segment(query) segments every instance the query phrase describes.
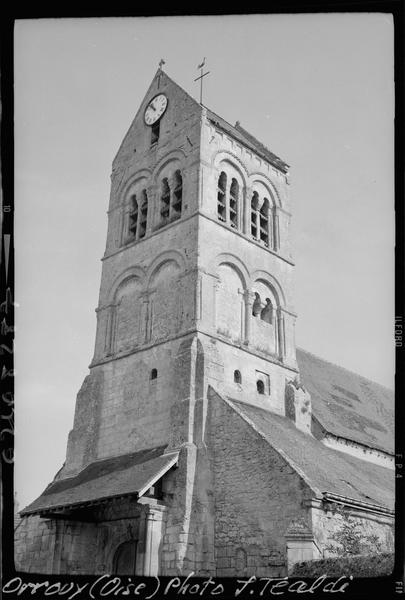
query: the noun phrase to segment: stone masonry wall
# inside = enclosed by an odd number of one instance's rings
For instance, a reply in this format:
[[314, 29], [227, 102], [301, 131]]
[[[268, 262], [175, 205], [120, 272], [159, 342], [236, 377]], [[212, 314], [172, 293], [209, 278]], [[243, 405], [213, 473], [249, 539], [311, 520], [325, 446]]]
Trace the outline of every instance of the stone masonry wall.
[[56, 522], [42, 519], [36, 516], [21, 518], [15, 533], [15, 565], [17, 570], [42, 573], [52, 572], [53, 562], [53, 553], [55, 540], [56, 526]]
[[96, 552], [97, 532], [96, 525], [91, 523], [71, 522], [60, 520], [43, 519], [38, 516], [29, 516], [22, 519], [15, 534], [15, 561], [16, 569], [24, 572], [47, 573], [59, 573], [82, 574], [94, 572]]
[[[370, 536], [377, 536], [378, 541], [381, 546], [381, 550], [374, 544], [368, 543], [370, 550], [368, 553], [390, 552], [394, 552], [394, 522], [392, 517], [388, 516], [380, 515], [358, 510], [346, 509], [345, 513], [348, 517], [348, 521], [358, 536], [363, 538], [366, 543]], [[328, 504], [323, 507], [314, 507], [312, 510], [312, 526], [315, 540], [325, 557], [333, 555], [324, 548], [329, 545], [335, 545], [338, 555], [342, 553], [340, 545], [336, 543], [336, 534], [341, 531], [342, 525], [346, 519], [336, 512], [337, 506]]]
[[274, 449], [247, 423], [215, 394], [210, 409], [209, 446], [213, 449], [214, 459], [215, 526], [215, 544], [217, 576], [255, 575], [260, 576], [280, 576], [286, 574], [286, 545], [284, 536], [292, 520], [298, 517], [308, 522], [309, 512], [301, 502], [312, 494], [310, 490], [298, 475]]
[[16, 569], [25, 572], [83, 574], [100, 574], [113, 572], [113, 560], [115, 551], [121, 543], [133, 539], [138, 541], [137, 564], [137, 574], [143, 574], [144, 545], [144, 526], [140, 525], [141, 517], [144, 508], [132, 499], [120, 499], [98, 508], [94, 508], [91, 515], [95, 522], [43, 519], [38, 516], [23, 517], [16, 531], [15, 538], [15, 559]]
[[[286, 382], [295, 376], [295, 371], [285, 369], [282, 365], [271, 362], [251, 352], [243, 345], [236, 347], [215, 338], [201, 335], [201, 339], [204, 346], [206, 358], [206, 371], [205, 376], [206, 386], [211, 385], [221, 394], [259, 407], [281, 415], [285, 415], [285, 403], [284, 399]], [[266, 377], [266, 385], [263, 395], [257, 391], [257, 380]], [[241, 383], [234, 382], [235, 370], [239, 371], [241, 375]]]
[[[95, 398], [91, 393], [95, 386], [87, 384], [78, 397], [74, 427], [69, 436], [66, 464], [58, 475], [59, 479], [78, 471], [91, 461], [86, 459], [95, 460], [119, 455], [165, 444], [175, 447], [187, 441], [191, 370], [190, 365], [190, 348], [192, 336], [185, 337], [155, 346], [103, 364], [92, 369], [87, 381], [103, 378], [105, 385], [97, 387], [99, 394]], [[157, 370], [156, 379], [150, 379], [153, 368]], [[84, 418], [90, 409], [92, 413], [89, 418]], [[91, 448], [93, 453], [86, 452], [86, 448]], [[176, 409], [180, 401], [181, 410]]]

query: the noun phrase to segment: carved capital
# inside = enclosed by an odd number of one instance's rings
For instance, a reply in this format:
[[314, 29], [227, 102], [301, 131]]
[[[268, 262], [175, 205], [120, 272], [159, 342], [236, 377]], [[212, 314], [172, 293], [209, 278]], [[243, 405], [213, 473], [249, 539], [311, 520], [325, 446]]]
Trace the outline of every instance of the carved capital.
[[252, 186], [248, 185], [245, 188], [245, 193], [246, 197], [249, 201], [250, 202], [252, 196], [254, 191]]
[[243, 294], [244, 296], [245, 301], [247, 305], [252, 306], [256, 298], [255, 293], [250, 290], [245, 290]]
[[148, 199], [153, 198], [157, 192], [158, 188], [158, 184], [154, 183], [149, 183], [151, 184], [147, 185], [146, 190], [148, 197]]

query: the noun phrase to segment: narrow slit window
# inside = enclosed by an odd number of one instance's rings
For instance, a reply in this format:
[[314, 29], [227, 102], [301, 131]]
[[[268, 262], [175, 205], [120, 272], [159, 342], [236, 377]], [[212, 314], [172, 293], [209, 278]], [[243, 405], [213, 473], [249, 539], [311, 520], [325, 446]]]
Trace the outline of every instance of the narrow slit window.
[[182, 205], [183, 185], [182, 176], [179, 170], [177, 170], [174, 175], [174, 186], [172, 204], [172, 215], [173, 219], [180, 218], [182, 211]]
[[160, 211], [161, 223], [164, 225], [168, 221], [170, 212], [170, 189], [167, 178], [162, 179], [161, 192], [161, 206]]
[[279, 219], [275, 205], [272, 212], [273, 216], [273, 248], [275, 251], [279, 251], [280, 247], [279, 226]]
[[141, 202], [139, 220], [139, 239], [141, 239], [145, 236], [146, 232], [147, 223], [148, 203], [147, 193], [144, 188], [141, 195]]
[[226, 221], [226, 193], [227, 177], [225, 172], [221, 172], [218, 180], [217, 199], [217, 213], [218, 219], [224, 222]]
[[155, 144], [158, 142], [160, 133], [160, 121], [157, 121], [156, 123], [152, 125], [151, 130], [151, 145]]
[[156, 368], [155, 368], [151, 370], [150, 376], [150, 380], [156, 380], [157, 378], [158, 372]]
[[138, 223], [138, 205], [136, 195], [131, 196], [131, 208], [129, 216], [129, 236], [134, 239], [136, 238]]
[[241, 372], [239, 370], [235, 370], [234, 373], [234, 382], [238, 384], [240, 384], [242, 383], [242, 379]]
[[264, 382], [261, 380], [257, 380], [256, 385], [257, 391], [259, 394], [264, 395], [265, 391], [265, 389]]
[[230, 220], [231, 227], [238, 228], [238, 210], [239, 188], [239, 184], [236, 179], [233, 178], [231, 183], [230, 190], [229, 206]]

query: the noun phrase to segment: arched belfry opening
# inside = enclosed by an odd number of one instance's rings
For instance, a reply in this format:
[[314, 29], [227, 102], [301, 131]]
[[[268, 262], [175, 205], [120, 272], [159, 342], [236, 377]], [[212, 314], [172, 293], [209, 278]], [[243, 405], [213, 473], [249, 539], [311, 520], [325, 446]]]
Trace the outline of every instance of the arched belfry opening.
[[279, 303], [278, 295], [273, 287], [269, 282], [262, 279], [257, 279], [253, 284], [254, 299], [252, 305], [251, 330], [252, 344], [275, 356], [281, 347], [280, 333], [277, 318]]

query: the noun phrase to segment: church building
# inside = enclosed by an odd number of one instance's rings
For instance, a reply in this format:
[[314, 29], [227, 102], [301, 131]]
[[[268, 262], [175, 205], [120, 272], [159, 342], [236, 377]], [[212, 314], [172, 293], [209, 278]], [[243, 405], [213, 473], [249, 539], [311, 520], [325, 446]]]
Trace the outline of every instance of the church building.
[[289, 166], [237, 123], [233, 126], [194, 99], [159, 68], [113, 161], [107, 235], [100, 287], [94, 356], [77, 398], [73, 427], [69, 434], [65, 463], [39, 498], [23, 509], [16, 532], [15, 561], [17, 570], [42, 573], [149, 575], [285, 576], [296, 562], [325, 557], [333, 546], [339, 551], [336, 535], [346, 515], [367, 540], [373, 538], [379, 549], [392, 552], [394, 505], [393, 393], [381, 386], [300, 349], [295, 346], [294, 273], [290, 234], [291, 212]]

